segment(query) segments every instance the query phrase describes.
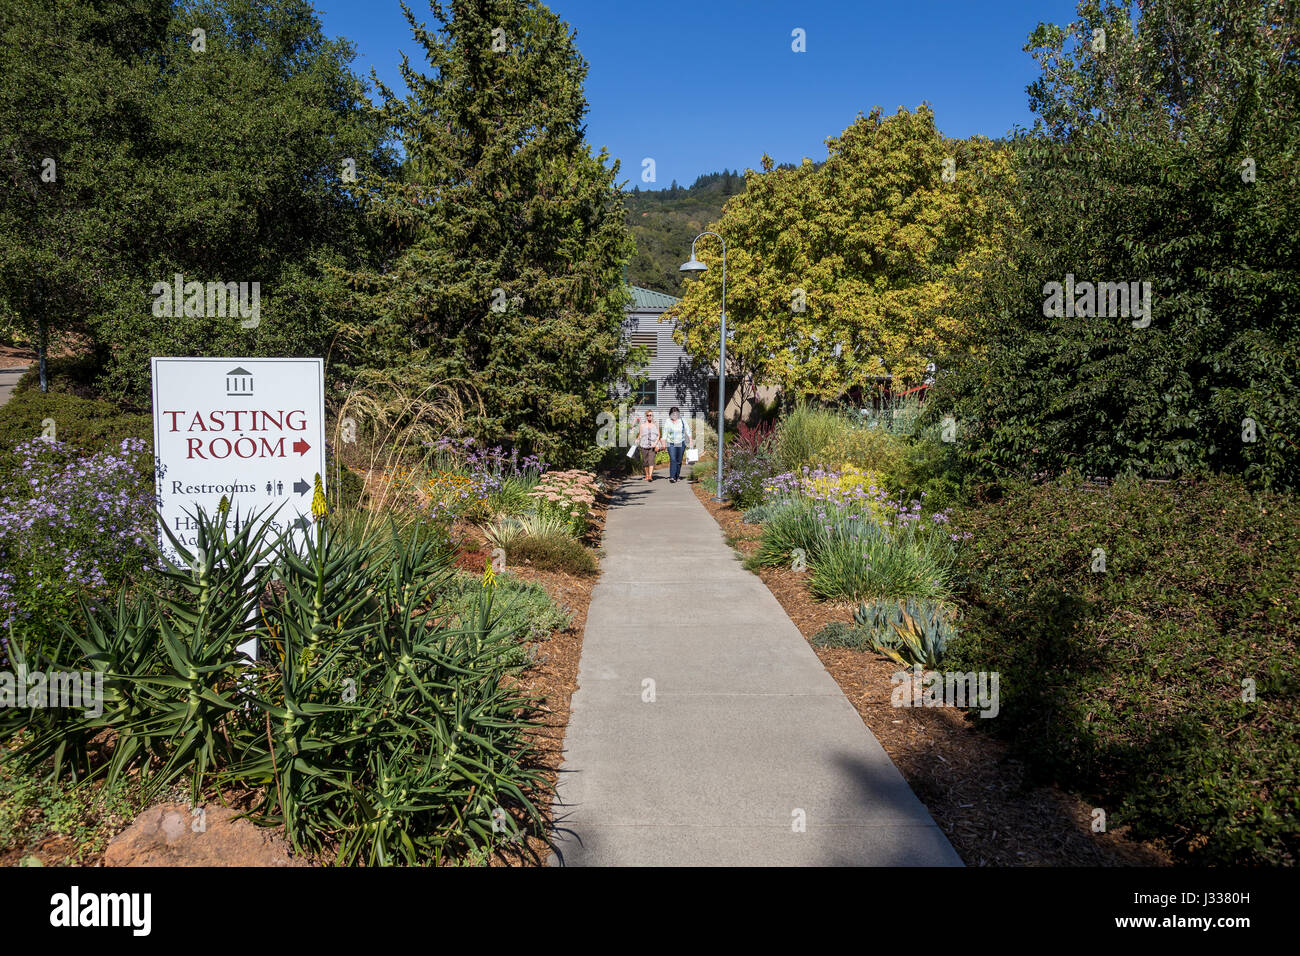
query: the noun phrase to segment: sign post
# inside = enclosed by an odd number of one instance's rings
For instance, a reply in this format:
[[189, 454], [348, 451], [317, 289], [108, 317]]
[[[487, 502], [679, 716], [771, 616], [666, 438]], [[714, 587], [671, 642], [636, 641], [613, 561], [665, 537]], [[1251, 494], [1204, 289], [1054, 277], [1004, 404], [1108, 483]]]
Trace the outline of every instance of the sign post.
[[[276, 512], [270, 526], [277, 532], [289, 532], [287, 543], [298, 550], [314, 541], [315, 528], [310, 511], [316, 473], [326, 480], [323, 360], [318, 358], [187, 358], [153, 357], [152, 364], [154, 441], [160, 520], [181, 543], [195, 544], [197, 527], [192, 515], [200, 508], [209, 516], [216, 515], [223, 495], [231, 503], [227, 521], [238, 522], [254, 513]], [[175, 562], [181, 560], [160, 528], [160, 546]], [[255, 641], [240, 648], [255, 658]]]

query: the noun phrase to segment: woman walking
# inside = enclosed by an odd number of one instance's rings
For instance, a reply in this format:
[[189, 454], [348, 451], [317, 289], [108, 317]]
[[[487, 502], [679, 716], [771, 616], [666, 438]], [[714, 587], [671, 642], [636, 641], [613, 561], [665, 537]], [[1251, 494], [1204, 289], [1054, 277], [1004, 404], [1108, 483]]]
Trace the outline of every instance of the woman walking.
[[693, 437], [684, 419], [680, 418], [680, 411], [678, 407], [673, 407], [669, 414], [669, 420], [664, 429], [664, 438], [666, 442], [670, 458], [670, 483], [674, 483], [680, 480], [680, 472], [684, 451], [689, 441], [689, 447], [694, 447]]
[[639, 425], [637, 444], [640, 450], [641, 458], [645, 473], [644, 480], [648, 482], [653, 481], [653, 471], [657, 452], [663, 445], [658, 424], [654, 420], [654, 412], [647, 409], [644, 421], [639, 417], [633, 420]]

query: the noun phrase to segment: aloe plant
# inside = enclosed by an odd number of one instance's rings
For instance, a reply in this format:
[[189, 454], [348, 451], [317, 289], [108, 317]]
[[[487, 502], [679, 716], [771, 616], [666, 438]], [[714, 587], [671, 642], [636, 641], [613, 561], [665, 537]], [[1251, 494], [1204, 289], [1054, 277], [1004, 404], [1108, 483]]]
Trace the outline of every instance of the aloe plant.
[[909, 667], [917, 664], [927, 668], [937, 667], [949, 644], [957, 636], [949, 614], [937, 601], [917, 601], [909, 597], [904, 603], [881, 601], [860, 603], [854, 614], [855, 625], [869, 635], [874, 650], [899, 664]]
[[[195, 798], [215, 783], [262, 789], [249, 817], [260, 824], [281, 824], [298, 850], [333, 854], [337, 863], [418, 864], [485, 854], [514, 834], [497, 833], [493, 813], [523, 817], [533, 833], [544, 833], [536, 798], [546, 783], [531, 754], [533, 699], [517, 693], [504, 678], [518, 670], [516, 642], [526, 638], [527, 623], [493, 610], [494, 581], [481, 581], [476, 604], [467, 609], [445, 538], [420, 528], [337, 533], [320, 507], [315, 542], [300, 553], [290, 550], [265, 515], [228, 530], [224, 510], [214, 517], [196, 515], [194, 545], [171, 539], [179, 559], [136, 593], [121, 592], [113, 606], [96, 610], [85, 606], [58, 649], [62, 666], [90, 667], [105, 674], [105, 708], [95, 719], [73, 711], [2, 715], [5, 738], [22, 732], [26, 760], [70, 774], [137, 775], [155, 790], [187, 775]], [[109, 759], [96, 758], [88, 744], [111, 729]], [[256, 663], [238, 652], [249, 639], [258, 642]]]

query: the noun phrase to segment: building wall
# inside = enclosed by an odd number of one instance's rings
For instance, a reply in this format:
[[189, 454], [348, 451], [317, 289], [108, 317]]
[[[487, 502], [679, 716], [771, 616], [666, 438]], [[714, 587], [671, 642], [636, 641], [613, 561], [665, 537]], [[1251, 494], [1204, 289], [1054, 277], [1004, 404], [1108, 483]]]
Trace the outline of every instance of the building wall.
[[648, 408], [656, 411], [656, 417], [665, 417], [672, 406], [680, 407], [683, 417], [693, 417], [707, 408], [706, 392], [708, 373], [696, 369], [685, 349], [672, 339], [675, 322], [658, 320], [662, 312], [652, 311], [629, 312], [628, 333], [655, 333], [657, 346], [656, 353], [648, 367], [648, 374], [657, 384], [657, 399], [654, 405], [629, 403], [629, 417]]

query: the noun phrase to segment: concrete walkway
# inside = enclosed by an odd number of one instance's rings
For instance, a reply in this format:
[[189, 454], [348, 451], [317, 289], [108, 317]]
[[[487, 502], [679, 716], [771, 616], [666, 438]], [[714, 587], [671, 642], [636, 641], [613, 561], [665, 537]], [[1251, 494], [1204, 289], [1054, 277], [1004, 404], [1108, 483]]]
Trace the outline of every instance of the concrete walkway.
[[18, 381], [27, 370], [27, 366], [22, 367], [0, 369], [0, 405], [5, 404], [11, 396]]
[[788, 616], [758, 577], [745, 570], [688, 483], [625, 481], [607, 518], [601, 574], [590, 605], [555, 807], [557, 854], [551, 863], [568, 865], [961, 865], [958, 856]]

